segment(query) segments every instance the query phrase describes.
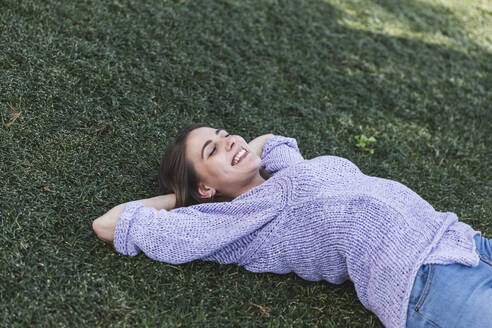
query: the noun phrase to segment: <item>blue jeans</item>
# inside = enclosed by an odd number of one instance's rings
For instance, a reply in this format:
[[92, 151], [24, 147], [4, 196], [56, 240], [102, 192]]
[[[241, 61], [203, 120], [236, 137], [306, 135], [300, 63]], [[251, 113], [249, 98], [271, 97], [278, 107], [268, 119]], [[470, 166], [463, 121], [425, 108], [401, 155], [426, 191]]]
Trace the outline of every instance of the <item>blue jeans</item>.
[[470, 267], [459, 264], [444, 265], [430, 264], [421, 266], [416, 276], [410, 298], [407, 315], [407, 328], [414, 328], [434, 327], [444, 328], [459, 327], [488, 328], [492, 327], [492, 240], [475, 235], [475, 239], [480, 259], [479, 265], [475, 267]]

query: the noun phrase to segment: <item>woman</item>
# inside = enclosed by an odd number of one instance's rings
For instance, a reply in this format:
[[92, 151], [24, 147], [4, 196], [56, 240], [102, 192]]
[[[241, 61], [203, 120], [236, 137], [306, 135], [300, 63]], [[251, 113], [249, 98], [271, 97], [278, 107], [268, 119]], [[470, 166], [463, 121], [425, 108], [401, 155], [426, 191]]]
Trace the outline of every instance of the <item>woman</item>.
[[375, 313], [386, 327], [491, 327], [492, 317], [492, 242], [462, 222], [452, 212], [439, 212], [406, 186], [394, 181], [365, 175], [350, 161], [336, 156], [323, 156], [308, 160], [303, 158], [294, 139], [269, 134], [257, 138], [248, 144], [243, 138], [203, 124], [194, 124], [185, 129], [167, 149], [162, 160], [159, 179], [162, 189], [170, 194], [119, 205], [94, 221], [93, 228], [100, 238], [113, 243], [119, 253], [135, 256], [141, 251], [154, 260], [177, 264], [199, 259], [221, 263], [236, 263], [253, 272], [295, 273], [307, 280], [315, 281], [324, 280], [338, 285], [348, 279], [353, 282], [359, 299], [366, 308]]

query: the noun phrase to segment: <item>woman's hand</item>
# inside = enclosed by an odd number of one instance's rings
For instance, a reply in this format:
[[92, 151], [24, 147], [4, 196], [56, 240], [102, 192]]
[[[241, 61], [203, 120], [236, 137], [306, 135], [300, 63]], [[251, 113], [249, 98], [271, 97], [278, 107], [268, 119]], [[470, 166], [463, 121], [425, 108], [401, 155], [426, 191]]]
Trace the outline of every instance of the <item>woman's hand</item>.
[[[111, 243], [114, 239], [114, 234], [115, 230], [118, 220], [122, 213], [124, 208], [127, 203], [123, 203], [113, 208], [103, 215], [94, 220], [92, 226], [98, 237], [102, 240]], [[144, 206], [148, 207], [152, 207], [158, 210], [170, 210], [174, 208], [176, 203], [176, 198], [174, 194], [168, 194], [146, 199], [139, 200]]]
[[257, 137], [248, 143], [248, 147], [249, 147], [251, 152], [255, 153], [257, 156], [261, 157], [263, 150], [263, 146], [267, 140], [274, 136], [273, 134], [267, 134]]

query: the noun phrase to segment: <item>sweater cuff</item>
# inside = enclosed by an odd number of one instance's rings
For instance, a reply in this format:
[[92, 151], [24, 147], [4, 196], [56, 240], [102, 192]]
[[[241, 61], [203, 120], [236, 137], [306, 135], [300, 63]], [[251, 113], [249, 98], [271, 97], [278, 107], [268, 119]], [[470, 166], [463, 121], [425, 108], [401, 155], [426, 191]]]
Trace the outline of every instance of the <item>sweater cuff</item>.
[[145, 205], [137, 201], [133, 201], [126, 204], [120, 216], [115, 229], [113, 244], [116, 251], [124, 255], [136, 256], [140, 251], [131, 241], [130, 230], [132, 227], [133, 222], [137, 216], [137, 212]]

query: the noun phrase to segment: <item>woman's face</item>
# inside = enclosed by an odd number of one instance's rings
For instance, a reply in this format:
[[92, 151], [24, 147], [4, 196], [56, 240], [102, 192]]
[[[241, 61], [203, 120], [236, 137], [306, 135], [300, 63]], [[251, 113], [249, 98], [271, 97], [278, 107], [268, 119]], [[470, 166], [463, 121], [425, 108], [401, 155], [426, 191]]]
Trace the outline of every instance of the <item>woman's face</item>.
[[236, 197], [248, 190], [254, 185], [263, 180], [259, 174], [259, 170], [261, 162], [261, 158], [250, 151], [246, 142], [241, 136], [235, 135], [229, 135], [226, 130], [203, 127], [191, 131], [188, 136], [186, 142], [186, 152], [185, 156], [192, 164], [198, 175], [199, 181], [198, 191], [203, 198], [209, 198], [215, 194], [217, 190], [224, 195], [232, 197]]

